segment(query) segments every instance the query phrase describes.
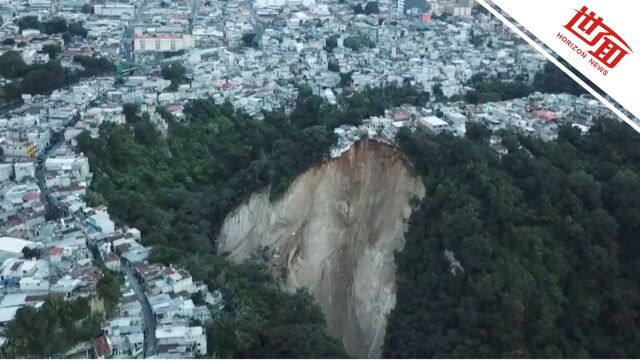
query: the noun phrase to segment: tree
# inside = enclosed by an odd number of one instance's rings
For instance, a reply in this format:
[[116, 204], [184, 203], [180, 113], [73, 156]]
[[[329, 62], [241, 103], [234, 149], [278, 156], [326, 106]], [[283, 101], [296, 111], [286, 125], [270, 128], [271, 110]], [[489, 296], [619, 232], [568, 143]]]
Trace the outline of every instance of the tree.
[[76, 55], [73, 59], [74, 62], [82, 65], [84, 69], [79, 74], [80, 76], [85, 77], [91, 77], [98, 76], [115, 74], [116, 70], [116, 65], [106, 58], [102, 57], [86, 56]]
[[93, 207], [102, 205], [106, 204], [106, 200], [105, 200], [104, 196], [99, 193], [93, 191], [89, 191], [87, 194], [86, 199], [85, 199], [88, 206]]
[[[499, 156], [488, 143], [488, 129], [469, 121], [466, 137], [405, 130], [398, 135], [398, 146], [424, 184], [427, 196], [413, 203], [403, 250], [395, 253], [397, 305], [388, 317], [383, 354], [389, 357], [521, 357], [633, 356], [638, 355], [640, 321], [635, 312], [640, 299], [640, 244], [636, 241], [640, 228], [640, 150], [636, 145], [640, 136], [616, 121], [598, 121], [586, 135], [546, 142], [520, 134], [500, 133], [510, 153]], [[340, 98], [340, 107], [330, 106], [306, 86], [301, 86], [292, 112], [265, 112], [263, 121], [257, 121], [230, 106], [218, 105], [214, 99], [199, 99], [186, 103], [182, 121], [169, 120], [168, 141], [147, 141], [139, 132], [146, 119], [136, 108], [128, 125], [102, 124], [98, 140], [81, 133], [77, 144], [90, 160], [94, 175], [91, 188], [104, 196], [114, 219], [140, 229], [155, 261], [184, 264], [195, 279], [223, 292], [226, 307], [215, 312], [215, 320], [208, 328], [212, 342], [209, 356], [246, 357], [256, 354], [278, 357], [341, 356], [340, 344], [327, 335], [322, 314], [308, 295], [284, 293], [277, 289], [277, 282], [258, 263], [230, 264], [212, 245], [226, 216], [255, 192], [269, 188], [277, 199], [299, 174], [325, 160], [335, 126], [356, 123], [404, 103], [425, 104], [430, 94], [412, 87], [371, 88]]]
[[475, 47], [479, 47], [485, 44], [485, 36], [479, 35], [478, 35], [472, 30], [470, 33], [470, 38], [469, 36], [470, 41], [474, 46]]
[[523, 82], [519, 82], [515, 81], [510, 83], [506, 83], [496, 79], [489, 79], [473, 84], [474, 89], [467, 92], [464, 96], [464, 100], [469, 103], [474, 104], [489, 102], [504, 101], [516, 98], [525, 97], [534, 92], [534, 88]]
[[28, 259], [36, 258], [36, 259], [40, 257], [41, 251], [40, 253], [40, 249], [34, 248], [34, 249], [25, 246], [22, 250], [23, 258]]
[[251, 32], [249, 33], [245, 33], [242, 37], [242, 41], [244, 46], [247, 47], [252, 47], [257, 48], [259, 44], [256, 33]]
[[67, 80], [64, 71], [61, 66], [59, 64], [48, 67], [39, 67], [28, 72], [23, 78], [21, 86], [21, 90], [23, 93], [34, 94], [43, 94], [48, 93], [55, 89], [59, 88], [65, 85]]
[[171, 84], [169, 90], [173, 91], [177, 90], [179, 85], [183, 83], [185, 74], [186, 74], [186, 69], [179, 63], [173, 63], [168, 65], [164, 65], [161, 70], [161, 74], [165, 80], [170, 80]]
[[44, 31], [44, 28], [42, 24], [41, 24], [36, 16], [26, 16], [21, 18], [17, 21], [17, 25], [19, 26], [20, 31], [22, 31], [26, 29], [33, 29], [37, 30]]
[[93, 5], [89, 4], [84, 4], [81, 9], [81, 12], [85, 14], [92, 14], [94, 13], [94, 9]]
[[475, 142], [482, 143], [487, 142], [490, 134], [490, 132], [485, 125], [477, 122], [467, 122], [466, 127], [466, 137]]
[[502, 145], [505, 146], [510, 153], [514, 152], [519, 148], [520, 144], [518, 137], [516, 135], [509, 133], [510, 134], [505, 134], [502, 138]]
[[354, 6], [354, 13], [357, 14], [364, 14], [365, 12], [364, 6], [362, 4], [358, 4]]
[[581, 131], [570, 124], [567, 124], [559, 126], [558, 131], [558, 137], [563, 140], [568, 141], [574, 144], [578, 143], [581, 135]]
[[432, 92], [436, 99], [436, 101], [441, 101], [445, 99], [446, 98], [443, 91], [442, 86], [440, 83], [435, 83], [432, 87]]
[[328, 37], [327, 37], [325, 41], [325, 45], [324, 49], [328, 52], [332, 52], [336, 47], [337, 49], [338, 44], [337, 39], [338, 41], [338, 36], [336, 35], [332, 35]]
[[103, 301], [107, 317], [112, 316], [116, 309], [122, 295], [120, 289], [123, 282], [120, 275], [111, 271], [107, 270], [102, 278], [98, 281], [97, 288], [98, 294]]
[[62, 215], [61, 211], [56, 207], [47, 207], [46, 210], [45, 216], [45, 220], [48, 221], [59, 219]]
[[57, 44], [48, 44], [43, 46], [43, 52], [48, 54], [50, 59], [55, 59], [60, 52], [62, 51], [61, 47]]
[[367, 3], [365, 7], [364, 12], [367, 15], [374, 14], [378, 14], [379, 12], [379, 6], [377, 1], [371, 1]]
[[23, 74], [27, 67], [23, 60], [22, 56], [18, 52], [10, 50], [0, 55], [0, 73], [3, 77], [12, 78], [20, 76]]
[[71, 43], [72, 39], [72, 37], [70, 33], [68, 32], [64, 32], [62, 36], [64, 44], [67, 45]]
[[[567, 93], [577, 95], [585, 94], [586, 91], [557, 67], [549, 61], [545, 66], [542, 72], [537, 73], [534, 78], [532, 86], [537, 91], [545, 93]], [[589, 79], [579, 75], [582, 80], [593, 86]], [[572, 69], [571, 65], [562, 59], [561, 62], [570, 69]]]
[[88, 35], [88, 31], [83, 25], [81, 22], [70, 22], [68, 28], [68, 32], [72, 35], [79, 36], [85, 39]]
[[123, 109], [123, 113], [125, 117], [125, 119], [128, 124], [132, 124], [141, 120], [140, 115], [140, 106], [136, 104], [130, 103], [126, 103], [122, 105]]
[[[43, 358], [62, 357], [64, 353], [80, 342], [84, 342], [100, 333], [100, 317], [92, 314], [88, 298], [82, 298], [67, 301], [60, 295], [50, 295], [45, 300], [43, 304], [38, 310], [31, 306], [23, 306], [16, 313], [14, 319], [5, 325], [5, 331], [3, 335], [6, 339], [0, 350], [3, 357], [16, 358]], [[52, 341], [52, 336], [55, 336], [55, 341]]]
[[44, 27], [44, 32], [47, 34], [57, 34], [62, 33], [68, 30], [68, 25], [65, 19], [60, 17], [56, 17], [42, 24], [43, 29]]
[[346, 37], [343, 42], [344, 46], [353, 50], [358, 51], [366, 47], [373, 48], [375, 45], [370, 39], [360, 34]]
[[352, 77], [353, 72], [349, 72], [347, 73], [340, 73], [340, 81], [339, 85], [342, 87], [346, 87], [351, 86], [352, 82], [353, 82]]
[[194, 304], [194, 305], [198, 306], [201, 305], [205, 305], [205, 297], [202, 291], [199, 291], [195, 293], [192, 293], [190, 297]]
[[159, 132], [149, 119], [148, 113], [144, 113], [141, 121], [136, 122], [134, 125], [134, 133], [136, 141], [146, 146], [150, 146], [154, 144], [159, 141], [160, 137], [160, 133]]
[[[637, 357], [640, 349], [628, 343], [640, 338], [640, 319], [634, 315], [634, 302], [640, 298], [640, 286], [632, 281], [639, 273], [640, 246], [634, 240], [640, 226], [640, 199], [640, 160], [637, 150], [628, 148], [629, 142], [640, 138], [636, 132], [621, 132], [617, 121], [598, 121], [589, 133], [576, 138], [548, 142], [508, 132], [499, 133], [510, 152], [499, 158], [483, 139], [486, 132], [471, 123], [466, 124], [471, 138], [435, 135], [420, 131], [402, 136], [400, 146], [419, 174], [430, 179], [424, 184], [431, 196], [416, 204], [410, 220], [403, 250], [396, 255], [398, 287], [396, 307], [389, 316], [383, 353], [385, 357], [550, 357], [598, 357], [613, 350], [618, 356]], [[455, 257], [465, 272], [451, 272], [451, 257]], [[439, 294], [424, 301], [414, 301], [423, 293]], [[621, 320], [629, 330], [619, 331], [614, 325]]]
[[12, 38], [6, 38], [2, 41], [2, 45], [9, 46], [14, 46], [16, 43], [14, 39]]
[[337, 62], [329, 61], [328, 64], [328, 70], [330, 71], [339, 73], [340, 71], [340, 67], [338, 63]]

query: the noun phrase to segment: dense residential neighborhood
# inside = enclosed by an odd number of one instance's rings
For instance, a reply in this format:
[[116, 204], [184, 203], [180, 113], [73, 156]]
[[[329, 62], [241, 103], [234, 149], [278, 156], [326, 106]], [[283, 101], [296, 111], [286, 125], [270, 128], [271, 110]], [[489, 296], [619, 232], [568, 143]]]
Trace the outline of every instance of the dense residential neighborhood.
[[[97, 358], [192, 358], [208, 352], [206, 326], [226, 304], [220, 291], [198, 281], [181, 265], [154, 263], [143, 232], [113, 218], [105, 201], [90, 190], [94, 176], [88, 157], [77, 149], [78, 137], [85, 132], [98, 139], [103, 124], [131, 124], [131, 117], [142, 116], [166, 137], [169, 119], [183, 120], [190, 100], [209, 98], [218, 105], [232, 107], [259, 121], [270, 111], [291, 112], [303, 86], [330, 106], [340, 107], [348, 94], [374, 88], [411, 87], [430, 94], [429, 101], [385, 109], [384, 115], [368, 117], [357, 125], [341, 125], [334, 130], [337, 140], [331, 150], [331, 157], [339, 157], [360, 140], [370, 139], [394, 145], [402, 129], [452, 133], [463, 137], [469, 123], [480, 123], [494, 132], [489, 145], [500, 155], [508, 153], [497, 133], [505, 129], [551, 141], [557, 139], [559, 125], [568, 124], [586, 134], [598, 118], [611, 115], [608, 109], [588, 95], [532, 91], [504, 99], [493, 93], [482, 101], [469, 96], [483, 84], [531, 85], [548, 63], [545, 58], [468, 0], [384, 0], [358, 3], [335, 0], [119, 0], [0, 0], [0, 148], [2, 152], [0, 175], [0, 337], [22, 307], [42, 308], [49, 295], [59, 295], [67, 301], [90, 298], [91, 312], [102, 313], [100, 336], [84, 339], [58, 356], [75, 355]], [[105, 297], [105, 289], [115, 283], [119, 294]]]

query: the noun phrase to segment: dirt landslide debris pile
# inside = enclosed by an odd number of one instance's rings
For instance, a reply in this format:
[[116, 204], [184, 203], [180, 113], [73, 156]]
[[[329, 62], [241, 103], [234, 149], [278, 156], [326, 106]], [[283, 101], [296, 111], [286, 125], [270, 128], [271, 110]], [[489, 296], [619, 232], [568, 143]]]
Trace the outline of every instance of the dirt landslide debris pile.
[[420, 178], [416, 176], [399, 151], [389, 146], [374, 142], [360, 142], [342, 156], [311, 169], [297, 178], [283, 197], [272, 203], [268, 192], [256, 193], [225, 220], [219, 239], [219, 251], [228, 252], [231, 261], [242, 262], [266, 246], [270, 251], [271, 268], [287, 290], [305, 287], [312, 293], [324, 312], [331, 333], [342, 340], [348, 354], [357, 357], [380, 357], [386, 325], [386, 316], [396, 304], [394, 251], [402, 249], [407, 220], [411, 214], [410, 199], [424, 197], [424, 187]]

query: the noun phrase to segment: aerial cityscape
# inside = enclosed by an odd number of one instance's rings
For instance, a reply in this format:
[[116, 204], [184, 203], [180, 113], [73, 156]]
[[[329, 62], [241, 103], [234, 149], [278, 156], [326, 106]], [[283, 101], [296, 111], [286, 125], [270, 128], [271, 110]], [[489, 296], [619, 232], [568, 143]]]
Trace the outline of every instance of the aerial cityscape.
[[[471, 0], [0, 0], [0, 353], [1, 357], [81, 358], [326, 357], [470, 357], [518, 357], [639, 356], [640, 247], [631, 241], [640, 229], [640, 165], [635, 132], [618, 121], [610, 110], [581, 89], [525, 42]], [[587, 328], [628, 328], [596, 343], [603, 335]], [[600, 285], [612, 298], [571, 302], [585, 293], [601, 297]], [[577, 268], [593, 277], [573, 282]], [[569, 325], [559, 334], [546, 331], [560, 323]], [[481, 329], [491, 325], [499, 335]]]

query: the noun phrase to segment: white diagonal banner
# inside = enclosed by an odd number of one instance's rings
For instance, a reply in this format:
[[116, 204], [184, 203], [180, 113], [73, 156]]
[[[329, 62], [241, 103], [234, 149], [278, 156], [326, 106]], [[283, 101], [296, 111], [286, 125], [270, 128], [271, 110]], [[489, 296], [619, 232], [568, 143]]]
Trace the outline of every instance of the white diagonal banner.
[[[640, 0], [614, 0], [605, 2], [593, 0], [538, 0], [532, 1], [510, 0], [492, 0], [495, 4], [554, 52], [559, 55], [608, 95], [636, 117], [640, 119], [640, 101], [636, 90], [640, 82], [640, 20], [635, 17], [640, 11]], [[639, 132], [640, 127], [603, 98], [581, 81], [578, 81], [595, 96], [602, 101]], [[491, 6], [482, 0], [477, 1], [491, 10]], [[492, 11], [510, 26], [509, 21]], [[542, 48], [536, 46], [541, 52], [546, 53]], [[564, 72], [569, 70], [561, 66]]]

